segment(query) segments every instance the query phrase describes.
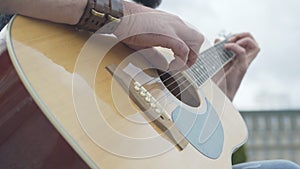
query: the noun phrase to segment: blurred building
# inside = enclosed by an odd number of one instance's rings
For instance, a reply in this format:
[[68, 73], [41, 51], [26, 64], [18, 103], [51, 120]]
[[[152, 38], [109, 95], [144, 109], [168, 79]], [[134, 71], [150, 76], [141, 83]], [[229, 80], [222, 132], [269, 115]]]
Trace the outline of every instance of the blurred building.
[[260, 160], [277, 159], [287, 159], [300, 164], [300, 110], [298, 111], [247, 111], [241, 112], [242, 116], [243, 116], [248, 127], [249, 135], [248, 142], [246, 143], [246, 147], [247, 157], [248, 161]]

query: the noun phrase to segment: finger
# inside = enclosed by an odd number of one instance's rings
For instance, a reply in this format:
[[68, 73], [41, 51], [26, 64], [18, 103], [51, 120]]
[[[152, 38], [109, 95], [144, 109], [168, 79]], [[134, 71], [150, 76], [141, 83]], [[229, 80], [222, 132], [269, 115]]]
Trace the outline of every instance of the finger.
[[196, 61], [198, 57], [200, 49], [204, 41], [204, 36], [196, 30], [192, 28], [188, 27], [182, 30], [186, 30], [184, 31], [177, 32], [179, 37], [185, 42], [188, 47], [189, 47], [190, 51], [188, 55], [187, 66], [192, 66]]
[[[190, 49], [188, 56], [188, 58], [187, 63], [186, 63], [188, 67], [192, 66], [196, 61], [198, 57], [200, 49], [203, 43], [204, 39], [204, 38], [201, 34], [194, 30], [192, 30], [194, 33], [189, 34], [189, 39], [185, 39], [188, 37], [184, 37], [183, 40], [187, 45]], [[192, 38], [191, 35], [194, 35]]]
[[182, 60], [185, 64], [186, 63], [188, 59], [188, 55], [190, 51], [189, 47], [187, 46], [185, 42], [180, 39], [175, 35], [171, 37], [169, 36], [153, 34], [142, 34], [144, 35], [139, 35], [132, 37], [131, 37], [124, 41], [124, 43], [136, 46], [140, 46], [142, 48], [148, 47], [159, 46], [167, 48], [172, 50], [174, 54], [175, 58], [180, 58], [182, 63]]
[[188, 57], [188, 60], [186, 64], [188, 67], [191, 67], [196, 61], [198, 57], [198, 53], [196, 53], [192, 50], [191, 49]]
[[257, 43], [253, 39], [249, 37], [245, 37], [245, 38], [238, 40], [236, 43], [241, 46], [247, 49], [252, 50], [250, 49], [255, 49], [259, 48]]
[[249, 38], [244, 38], [236, 42], [239, 45], [243, 47], [246, 51], [246, 55], [248, 64], [250, 64], [254, 59], [257, 55], [260, 50], [259, 46], [258, 45], [253, 39]]
[[165, 57], [163, 56], [164, 55], [155, 49], [153, 48], [147, 48], [149, 49], [145, 49], [142, 51], [141, 52], [146, 59], [152, 64], [153, 68], [161, 70], [166, 71], [169, 69], [169, 63]]
[[231, 65], [229, 66], [235, 66], [239, 68], [241, 70], [246, 70], [247, 68], [248, 62], [247, 64], [246, 53], [246, 49], [242, 47], [236, 43], [228, 43], [230, 44], [225, 44], [224, 48], [225, 47], [228, 51], [229, 50], [233, 51], [236, 55], [232, 61]]
[[172, 70], [183, 70], [187, 63], [188, 62], [190, 50], [188, 46], [181, 40], [180, 39], [178, 43], [175, 39], [174, 41], [169, 41], [164, 47], [171, 49], [173, 51], [175, 59], [170, 63], [169, 68]]
[[243, 38], [249, 37], [250, 38], [254, 40], [255, 40], [253, 36], [248, 32], [245, 32], [237, 34], [232, 37], [228, 39], [228, 42], [235, 42]]
[[160, 52], [154, 48], [142, 48], [138, 46], [130, 45], [126, 45], [129, 47], [135, 50], [140, 54], [152, 64], [153, 68], [166, 71], [167, 70], [169, 69], [169, 63], [165, 57], [164, 57], [163, 53]]
[[169, 71], [180, 71], [184, 70], [188, 68], [186, 64], [187, 63], [183, 61], [179, 58], [174, 58], [176, 59], [172, 60], [169, 66]]
[[246, 51], [246, 49], [236, 43], [228, 43], [224, 45], [224, 47], [225, 49], [233, 51], [236, 55], [242, 56], [245, 55]]
[[188, 67], [192, 66], [196, 61], [199, 55], [200, 47], [201, 47], [203, 42], [201, 42], [203, 41], [199, 42], [199, 39], [197, 43], [197, 41], [191, 42], [186, 42], [186, 43], [190, 48], [189, 54], [188, 55], [188, 59], [186, 63]]

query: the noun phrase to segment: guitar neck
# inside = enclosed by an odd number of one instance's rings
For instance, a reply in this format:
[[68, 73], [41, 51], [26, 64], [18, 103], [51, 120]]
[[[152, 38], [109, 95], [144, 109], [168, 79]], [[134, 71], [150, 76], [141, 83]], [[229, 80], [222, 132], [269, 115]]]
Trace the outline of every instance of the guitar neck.
[[226, 65], [229, 61], [233, 59], [234, 55], [235, 54], [231, 51], [227, 50], [223, 47], [226, 42], [226, 40], [223, 41], [210, 48], [206, 50], [201, 53], [200, 54], [196, 62], [192, 67], [187, 70], [187, 72], [190, 76], [194, 78], [195, 83], [200, 87], [205, 82], [209, 79]]

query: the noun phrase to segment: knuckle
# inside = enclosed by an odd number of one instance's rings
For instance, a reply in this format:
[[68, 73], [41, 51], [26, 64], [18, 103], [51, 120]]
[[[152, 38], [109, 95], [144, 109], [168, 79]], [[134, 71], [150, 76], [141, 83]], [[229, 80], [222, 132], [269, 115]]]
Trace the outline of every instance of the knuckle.
[[247, 36], [251, 36], [250, 32], [245, 32], [243, 33]]
[[250, 38], [250, 39], [254, 40], [254, 38], [250, 32], [245, 32], [246, 37]]
[[239, 53], [241, 56], [245, 56], [246, 54], [246, 49], [245, 48], [241, 48], [239, 49]]
[[202, 44], [204, 40], [204, 35], [197, 31], [193, 29], [191, 29], [191, 33], [192, 37], [196, 40], [195, 41]]
[[188, 55], [190, 51], [190, 50], [186, 45], [185, 43], [181, 41], [182, 42], [178, 43], [178, 45], [176, 47], [180, 52], [181, 57], [186, 57], [186, 59]]

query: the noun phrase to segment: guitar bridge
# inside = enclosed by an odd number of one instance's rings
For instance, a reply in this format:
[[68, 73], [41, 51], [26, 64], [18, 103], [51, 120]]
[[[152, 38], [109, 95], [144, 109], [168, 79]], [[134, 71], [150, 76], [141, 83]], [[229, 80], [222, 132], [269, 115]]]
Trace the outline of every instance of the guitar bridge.
[[134, 80], [126, 73], [118, 70], [118, 73], [116, 73], [117, 66], [113, 64], [106, 67], [106, 68], [113, 76], [113, 77], [129, 95], [130, 97], [135, 103], [154, 123], [160, 130], [165, 131], [165, 133], [170, 140], [179, 150], [183, 150], [187, 146], [189, 142], [185, 138], [181, 132], [176, 128], [172, 120], [170, 115], [166, 112], [155, 98], [138, 82]]

